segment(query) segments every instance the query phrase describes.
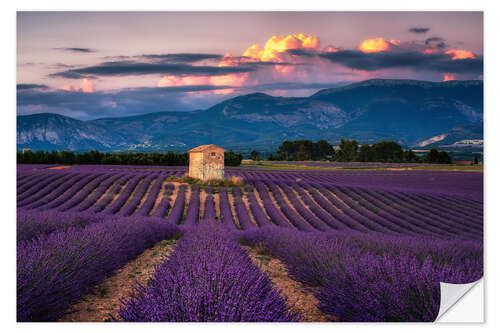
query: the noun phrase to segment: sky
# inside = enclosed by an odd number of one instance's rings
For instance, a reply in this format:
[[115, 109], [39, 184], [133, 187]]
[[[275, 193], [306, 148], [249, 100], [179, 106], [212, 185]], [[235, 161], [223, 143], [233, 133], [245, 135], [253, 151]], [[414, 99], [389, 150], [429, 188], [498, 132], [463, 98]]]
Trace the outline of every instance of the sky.
[[374, 78], [388, 78], [436, 81], [483, 79], [483, 12], [17, 12], [17, 115], [51, 112], [83, 120], [107, 117], [122, 117], [162, 111], [188, 111], [205, 109], [228, 98], [248, 93], [261, 92], [276, 96], [309, 96], [320, 90]]

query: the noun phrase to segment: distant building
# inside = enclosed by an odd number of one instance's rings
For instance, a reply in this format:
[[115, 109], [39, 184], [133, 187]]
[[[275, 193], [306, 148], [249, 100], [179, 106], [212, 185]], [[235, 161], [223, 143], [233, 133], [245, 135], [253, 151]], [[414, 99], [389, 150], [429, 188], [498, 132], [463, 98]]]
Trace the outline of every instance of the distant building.
[[189, 150], [189, 176], [203, 180], [222, 180], [224, 177], [224, 155], [225, 149], [212, 144], [204, 145]]
[[463, 140], [455, 142], [454, 145], [457, 146], [483, 146], [484, 140], [480, 139], [466, 139], [468, 140]]
[[473, 161], [454, 161], [453, 164], [458, 165], [472, 165], [473, 163]]

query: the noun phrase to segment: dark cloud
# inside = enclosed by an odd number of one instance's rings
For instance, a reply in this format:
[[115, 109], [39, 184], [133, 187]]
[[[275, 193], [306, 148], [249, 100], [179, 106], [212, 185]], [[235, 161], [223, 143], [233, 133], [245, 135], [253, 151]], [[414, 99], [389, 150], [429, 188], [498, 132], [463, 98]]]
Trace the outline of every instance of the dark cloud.
[[204, 91], [221, 90], [225, 89], [236, 88], [234, 86], [224, 85], [186, 85], [182, 86], [158, 87], [150, 87], [130, 88], [124, 89], [119, 93], [127, 93], [143, 95], [152, 95], [168, 93], [175, 92], [189, 92]]
[[312, 57], [317, 55], [317, 54], [314, 50], [298, 49], [288, 49], [286, 52], [291, 55], [308, 57]]
[[211, 66], [195, 66], [187, 64], [177, 63], [150, 63], [130, 61], [115, 61], [102, 63], [98, 65], [80, 68], [55, 73], [48, 75], [51, 77], [60, 77], [74, 79], [96, 76], [114, 76], [137, 75], [157, 74], [164, 75], [168, 74], [181, 76], [186, 75], [213, 76], [256, 71], [256, 65], [252, 64], [236, 67], [229, 66], [225, 67]]
[[199, 86], [155, 87], [133, 88], [110, 92], [103, 92], [85, 93], [77, 91], [70, 92], [61, 90], [53, 91], [44, 91], [33, 89], [19, 90], [17, 94], [17, 113], [20, 115], [47, 112], [56, 113], [84, 120], [106, 117], [136, 115], [164, 111], [189, 111], [207, 108], [228, 97], [228, 95], [216, 94], [185, 94], [189, 92], [216, 90], [231, 88], [230, 86], [219, 86], [201, 85]]
[[118, 60], [122, 60], [134, 58], [136, 57], [132, 56], [126, 56], [122, 55], [119, 55], [115, 56], [104, 56], [99, 58], [104, 59], [109, 59]]
[[89, 48], [81, 48], [73, 47], [69, 47], [67, 48], [54, 48], [57, 50], [72, 52], [81, 53], [92, 53], [97, 52], [96, 50]]
[[438, 48], [443, 49], [446, 47], [446, 44], [444, 39], [440, 37], [430, 37], [425, 40], [425, 45]]
[[17, 90], [23, 90], [40, 89], [46, 89], [50, 88], [46, 85], [42, 84], [17, 84]]
[[360, 51], [348, 50], [341, 50], [337, 52], [319, 54], [320, 56], [334, 63], [342, 65], [352, 69], [371, 71], [395, 68], [408, 68], [417, 71], [427, 70], [432, 71], [453, 73], [466, 74], [474, 74], [479, 75], [483, 73], [483, 60], [481, 56], [474, 59], [466, 59], [452, 60], [451, 56], [443, 53], [425, 54], [413, 51], [405, 52], [391, 52], [365, 53]]
[[430, 32], [430, 28], [422, 27], [413, 27], [409, 29], [410, 32], [418, 34], [424, 34], [428, 32], [429, 30]]
[[447, 47], [445, 46], [447, 46], [445, 42], [440, 42], [435, 45], [435, 46], [440, 49], [443, 49]]
[[342, 81], [340, 82], [313, 83], [289, 82], [280, 82], [264, 84], [260, 84], [246, 88], [257, 90], [259, 91], [266, 90], [289, 90], [312, 89], [316, 89], [333, 88], [343, 86], [353, 82], [347, 81]]
[[57, 69], [61, 69], [66, 68], [66, 69], [70, 68], [74, 68], [82, 65], [70, 65], [62, 63], [56, 63], [52, 65], [51, 64], [50, 68]]
[[175, 63], [192, 63], [204, 60], [220, 60], [223, 56], [216, 54], [190, 53], [177, 53], [175, 54], [147, 54], [141, 56], [145, 58], [158, 61], [170, 62]]
[[[253, 58], [242, 56], [240, 57], [234, 57], [234, 59], [241, 60], [244, 65], [259, 66], [292, 66], [296, 65], [296, 64], [288, 62], [268, 61], [257, 61]], [[244, 61], [247, 60], [247, 62]]]

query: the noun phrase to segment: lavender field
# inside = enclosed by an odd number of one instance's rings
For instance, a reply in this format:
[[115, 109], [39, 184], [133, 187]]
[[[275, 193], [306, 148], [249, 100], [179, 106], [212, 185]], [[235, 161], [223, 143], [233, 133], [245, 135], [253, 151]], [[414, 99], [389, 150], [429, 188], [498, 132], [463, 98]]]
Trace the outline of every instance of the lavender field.
[[439, 282], [470, 283], [483, 275], [483, 174], [479, 172], [389, 170], [363, 171], [265, 170], [252, 167], [226, 168], [226, 176], [239, 176], [245, 185], [233, 187], [215, 187], [184, 184], [172, 181], [188, 172], [186, 167], [100, 165], [78, 165], [64, 168], [54, 165], [26, 165], [18, 165], [17, 186], [17, 321], [57, 321], [68, 313], [70, 308], [125, 265], [159, 242], [168, 239], [179, 239], [169, 257], [158, 263], [148, 283], [135, 283], [133, 294], [123, 298], [116, 316], [109, 316], [109, 320], [128, 321], [303, 321], [306, 316], [296, 309], [265, 272], [250, 259], [247, 249], [254, 248], [284, 264], [287, 275], [312, 293], [317, 301], [317, 307], [330, 321], [434, 321], [439, 311]]

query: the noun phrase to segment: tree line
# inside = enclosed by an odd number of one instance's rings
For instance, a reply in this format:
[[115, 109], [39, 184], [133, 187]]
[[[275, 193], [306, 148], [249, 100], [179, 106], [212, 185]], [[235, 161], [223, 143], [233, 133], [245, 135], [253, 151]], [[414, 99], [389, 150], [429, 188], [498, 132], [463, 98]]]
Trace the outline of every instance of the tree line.
[[[123, 165], [153, 165], [176, 166], [185, 166], [189, 165], [189, 153], [168, 151], [167, 153], [152, 153], [130, 152], [100, 152], [96, 150], [92, 150], [87, 152], [57, 151], [37, 151], [25, 150], [21, 152], [17, 152], [17, 163], [22, 164], [65, 164], [69, 165], [78, 164], [100, 164]], [[226, 166], [239, 166], [243, 158], [243, 154], [230, 151], [225, 153], [224, 159]]]
[[[397, 143], [393, 141], [382, 141], [371, 145], [367, 144], [359, 145], [356, 140], [346, 140], [342, 139], [336, 151], [330, 143], [324, 140], [320, 140], [314, 143], [310, 140], [284, 141], [279, 147], [275, 154], [270, 154], [268, 160], [285, 161], [326, 160], [344, 162], [378, 162], [407, 163], [426, 163], [449, 164], [453, 162], [451, 158], [446, 151], [438, 151], [435, 147], [431, 148], [423, 158], [416, 155], [411, 149], [405, 150]], [[260, 159], [260, 154], [256, 151], [252, 151], [250, 155], [251, 159], [256, 160]]]
[[279, 147], [275, 155], [271, 154], [268, 160], [302, 161], [300, 160], [328, 160], [333, 158], [335, 154], [335, 151], [332, 145], [325, 140], [320, 140], [316, 142], [312, 142], [311, 140], [300, 140], [296, 141], [284, 141]]

